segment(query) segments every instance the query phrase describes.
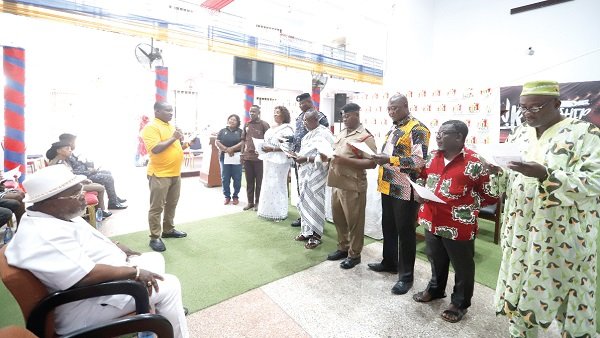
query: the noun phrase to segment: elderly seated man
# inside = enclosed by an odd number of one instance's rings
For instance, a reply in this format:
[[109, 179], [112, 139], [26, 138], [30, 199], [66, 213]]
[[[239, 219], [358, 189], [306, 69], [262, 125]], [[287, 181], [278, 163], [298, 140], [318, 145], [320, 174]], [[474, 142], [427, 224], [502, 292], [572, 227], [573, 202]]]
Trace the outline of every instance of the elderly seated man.
[[[139, 254], [116, 242], [113, 242], [88, 224], [80, 217], [83, 213], [86, 205], [82, 192], [82, 183], [87, 177], [73, 174], [66, 166], [51, 166], [42, 169], [30, 176], [23, 184], [27, 193], [25, 202], [33, 203], [22, 218], [19, 230], [12, 241], [8, 244], [5, 254], [9, 264], [32, 272], [51, 292], [109, 281], [131, 279], [147, 285], [151, 304], [155, 307], [156, 312], [167, 318], [173, 326], [175, 337], [189, 337], [181, 296], [181, 286], [177, 277], [164, 273], [164, 260], [162, 255], [158, 253]], [[75, 302], [58, 307], [55, 312], [57, 334], [61, 334], [100, 322], [123, 316], [135, 310], [135, 301], [128, 295], [113, 295]]]

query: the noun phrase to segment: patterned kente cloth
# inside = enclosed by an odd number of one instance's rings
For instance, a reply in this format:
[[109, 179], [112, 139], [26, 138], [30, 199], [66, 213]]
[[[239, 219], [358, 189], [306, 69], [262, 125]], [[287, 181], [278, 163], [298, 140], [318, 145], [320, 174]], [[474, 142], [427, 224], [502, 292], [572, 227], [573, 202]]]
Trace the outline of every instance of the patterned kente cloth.
[[329, 129], [319, 124], [318, 127], [309, 132], [303, 137], [299, 154], [301, 156], [310, 157], [315, 156], [315, 163], [311, 163], [307, 162], [299, 166], [299, 177], [300, 193], [298, 207], [301, 218], [301, 235], [309, 236], [316, 232], [320, 237], [323, 233], [323, 226], [325, 219], [325, 189], [328, 171], [328, 164], [320, 161], [319, 150], [323, 151], [328, 147], [332, 152], [333, 148], [334, 139]]
[[548, 168], [548, 178], [542, 182], [507, 169], [499, 178], [499, 184], [506, 192], [501, 245], [502, 261], [496, 290], [495, 303], [497, 313], [511, 316], [527, 325], [549, 326], [554, 319], [564, 320], [564, 332], [571, 336], [595, 336], [596, 326], [595, 294], [596, 290], [596, 247], [597, 229], [600, 219], [598, 210], [600, 203], [600, 129], [584, 121], [567, 118], [547, 129], [538, 140], [534, 127], [520, 126], [507, 140], [523, 148], [524, 160], [538, 162]]
[[379, 166], [378, 185], [377, 189], [380, 193], [404, 200], [410, 200], [412, 189], [408, 180], [416, 180], [421, 169], [425, 165], [430, 134], [428, 128], [422, 123], [411, 115], [408, 115], [396, 125], [395, 124], [386, 135], [384, 143], [382, 148], [382, 152], [390, 156], [390, 163]]

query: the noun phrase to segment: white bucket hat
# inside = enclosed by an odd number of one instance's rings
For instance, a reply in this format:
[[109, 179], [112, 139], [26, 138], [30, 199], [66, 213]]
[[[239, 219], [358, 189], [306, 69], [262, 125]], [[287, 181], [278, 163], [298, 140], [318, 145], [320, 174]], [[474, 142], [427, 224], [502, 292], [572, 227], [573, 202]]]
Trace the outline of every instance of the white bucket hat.
[[73, 174], [65, 165], [53, 165], [41, 169], [30, 175], [23, 183], [24, 188], [27, 194], [23, 202], [28, 203], [35, 203], [44, 200], [72, 187], [88, 178], [86, 176]]

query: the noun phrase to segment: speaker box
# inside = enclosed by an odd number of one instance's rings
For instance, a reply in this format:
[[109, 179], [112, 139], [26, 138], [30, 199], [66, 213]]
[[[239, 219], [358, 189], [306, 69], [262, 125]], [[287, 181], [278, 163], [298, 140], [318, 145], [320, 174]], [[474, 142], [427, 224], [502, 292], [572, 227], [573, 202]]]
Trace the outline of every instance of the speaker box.
[[342, 116], [341, 109], [346, 103], [347, 105], [347, 94], [343, 93], [339, 93], [334, 95], [334, 122], [342, 122]]

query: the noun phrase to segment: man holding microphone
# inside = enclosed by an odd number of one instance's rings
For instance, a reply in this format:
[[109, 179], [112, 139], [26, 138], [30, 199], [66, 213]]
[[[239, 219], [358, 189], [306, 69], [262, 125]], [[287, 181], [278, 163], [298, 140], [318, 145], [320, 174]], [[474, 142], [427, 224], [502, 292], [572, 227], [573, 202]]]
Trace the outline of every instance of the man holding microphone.
[[188, 147], [189, 143], [183, 141], [183, 132], [168, 122], [173, 118], [173, 106], [166, 102], [156, 102], [154, 105], [155, 117], [153, 121], [144, 127], [141, 134], [149, 156], [149, 161], [147, 169], [150, 191], [150, 206], [148, 214], [148, 219], [150, 231], [150, 241], [149, 246], [155, 251], [165, 251], [166, 247], [160, 238], [179, 238], [186, 237], [187, 233], [174, 229], [174, 216], [180, 193], [181, 181], [181, 167], [183, 160], [183, 149]]

